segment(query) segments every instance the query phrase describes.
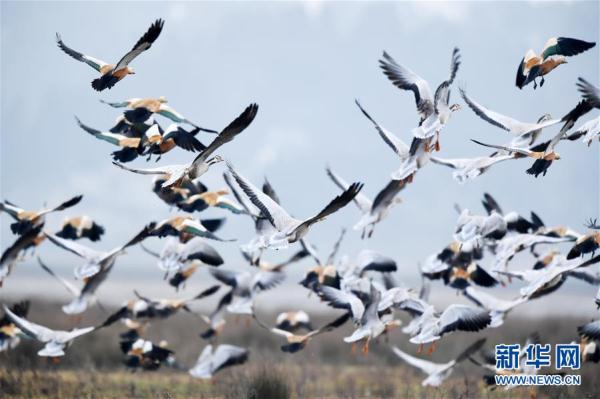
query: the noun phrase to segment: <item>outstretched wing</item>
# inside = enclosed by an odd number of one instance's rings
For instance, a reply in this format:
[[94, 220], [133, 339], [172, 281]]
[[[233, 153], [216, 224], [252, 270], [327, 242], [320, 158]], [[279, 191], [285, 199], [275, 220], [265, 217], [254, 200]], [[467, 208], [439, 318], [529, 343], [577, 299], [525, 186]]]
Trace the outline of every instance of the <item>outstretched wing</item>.
[[386, 144], [392, 148], [401, 158], [405, 158], [409, 153], [409, 146], [396, 136], [392, 133], [378, 124], [364, 109], [361, 105], [358, 100], [354, 100], [356, 104], [364, 115], [372, 122], [379, 134]]
[[596, 108], [600, 108], [600, 88], [593, 85], [583, 78], [579, 77], [577, 84], [578, 89], [582, 94], [582, 95], [592, 106]]
[[524, 148], [511, 147], [507, 146], [488, 144], [472, 139], [470, 140], [474, 142], [477, 144], [487, 147], [503, 150], [513, 153], [515, 152], [523, 155], [528, 156], [532, 154], [532, 151]]
[[[367, 213], [371, 211], [372, 203], [363, 193], [359, 193], [354, 197], [354, 201], [359, 208], [363, 213]], [[349, 188], [350, 184], [348, 183], [336, 173], [328, 166], [326, 168], [326, 173], [339, 188], [345, 191]]]
[[60, 34], [56, 33], [56, 39], [58, 47], [68, 55], [77, 60], [86, 63], [99, 72], [104, 66], [108, 65], [107, 63], [98, 59], [85, 55], [74, 50], [65, 45], [61, 38]]
[[157, 39], [161, 32], [165, 21], [161, 19], [157, 19], [150, 27], [146, 33], [141, 37], [131, 50], [118, 62], [114, 69], [116, 71], [126, 67], [129, 63], [143, 52], [149, 49], [155, 40]]
[[564, 37], [559, 37], [557, 38], [552, 38], [547, 41], [542, 52], [542, 56], [544, 60], [554, 55], [573, 56], [583, 52], [595, 46], [596, 43], [592, 42], [587, 42], [582, 40]]

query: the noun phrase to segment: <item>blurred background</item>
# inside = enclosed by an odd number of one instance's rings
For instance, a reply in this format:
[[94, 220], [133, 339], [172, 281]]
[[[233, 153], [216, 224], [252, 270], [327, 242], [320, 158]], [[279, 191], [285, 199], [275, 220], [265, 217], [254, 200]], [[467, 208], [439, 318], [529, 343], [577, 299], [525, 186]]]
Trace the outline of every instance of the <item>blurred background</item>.
[[[598, 40], [598, 2], [501, 2], [336, 3], [308, 2], [143, 3], [1, 2], [1, 85], [0, 196], [30, 210], [58, 203], [78, 193], [85, 197], [77, 207], [47, 217], [47, 229], [58, 229], [64, 217], [84, 214], [91, 216], [107, 229], [101, 243], [82, 242], [102, 251], [120, 245], [151, 220], [160, 220], [175, 214], [151, 192], [152, 178], [123, 171], [112, 166], [110, 154], [115, 148], [88, 135], [75, 124], [74, 115], [96, 129], [109, 129], [119, 113], [98, 100], [118, 101], [134, 97], [167, 97], [170, 105], [201, 126], [221, 130], [251, 102], [260, 104], [259, 114], [250, 128], [219, 152], [256, 184], [268, 176], [286, 209], [298, 217], [312, 215], [339, 192], [323, 171], [327, 163], [348, 181], [365, 181], [364, 193], [373, 198], [386, 183], [399, 162], [354, 104], [357, 97], [376, 120], [407, 142], [418, 121], [412, 93], [398, 91], [379, 70], [378, 60], [384, 50], [429, 81], [433, 89], [447, 77], [452, 47], [460, 47], [462, 60], [457, 79], [480, 104], [523, 121], [534, 121], [545, 112], [560, 118], [579, 101], [574, 81], [581, 75], [598, 84], [598, 47], [576, 57], [549, 75], [543, 88], [518, 90], [513, 83], [518, 63], [529, 48], [540, 51], [549, 37], [566, 36], [591, 41]], [[505, 211], [515, 210], [527, 216], [534, 209], [549, 226], [566, 225], [584, 233], [584, 220], [598, 216], [598, 147], [569, 142], [560, 145], [562, 160], [551, 168], [547, 176], [536, 179], [525, 173], [530, 161], [504, 162], [474, 181], [461, 186], [452, 179], [451, 170], [431, 163], [420, 171], [414, 183], [401, 193], [403, 201], [377, 228], [371, 240], [361, 240], [358, 232], [349, 230], [340, 253], [354, 255], [364, 248], [374, 249], [398, 261], [397, 279], [410, 287], [419, 284], [417, 264], [450, 242], [457, 217], [454, 203], [483, 215], [480, 201], [484, 192], [492, 193]], [[165, 18], [165, 28], [153, 48], [132, 63], [137, 72], [109, 91], [95, 93], [89, 85], [96, 72], [58, 50], [54, 34], [59, 31], [66, 45], [109, 62], [116, 62], [135, 42], [155, 18]], [[149, 296], [170, 297], [176, 294], [164, 281], [154, 259], [138, 248], [130, 248], [98, 292], [99, 300], [112, 305], [131, 297], [134, 288]], [[507, 133], [481, 120], [465, 106], [442, 132], [440, 157], [470, 157], [489, 153], [468, 140], [474, 138], [493, 143], [507, 142]], [[1, 301], [41, 296], [67, 300], [67, 292], [39, 268], [33, 256], [16, 268], [0, 292]], [[566, 312], [592, 316], [594, 288], [571, 280], [559, 292], [518, 309], [536, 315]], [[226, 269], [246, 267], [237, 247], [254, 235], [250, 219], [210, 208], [197, 217], [228, 217], [220, 236], [238, 238], [236, 243], [210, 243], [224, 256]], [[313, 262], [306, 260], [289, 268], [286, 289], [272, 290], [259, 298], [259, 307], [308, 306], [315, 311], [327, 309], [296, 284]], [[326, 254], [344, 226], [352, 228], [360, 213], [352, 204], [312, 229], [307, 238]], [[49, 243], [36, 252], [61, 275], [70, 277], [81, 260]], [[188, 284], [184, 297], [214, 282], [206, 271], [197, 272]], [[211, 190], [225, 187], [221, 175], [226, 165], [218, 164], [202, 180]], [[434, 284], [433, 302], [462, 301], [453, 291]], [[15, 239], [9, 229], [10, 217], [1, 215], [1, 248], [5, 250]], [[182, 150], [165, 154], [159, 164], [189, 162], [193, 155]], [[530, 255], [517, 256], [513, 268], [531, 266]], [[290, 252], [265, 254], [267, 260], [284, 259]], [[519, 286], [514, 284], [499, 294], [510, 298]], [[163, 243], [153, 238], [146, 245], [159, 251]], [[451, 101], [462, 103], [455, 84]], [[152, 167], [139, 158], [130, 166]], [[200, 140], [208, 143], [214, 136], [199, 134]], [[545, 139], [557, 130], [546, 130]], [[481, 265], [491, 267], [489, 257]]]

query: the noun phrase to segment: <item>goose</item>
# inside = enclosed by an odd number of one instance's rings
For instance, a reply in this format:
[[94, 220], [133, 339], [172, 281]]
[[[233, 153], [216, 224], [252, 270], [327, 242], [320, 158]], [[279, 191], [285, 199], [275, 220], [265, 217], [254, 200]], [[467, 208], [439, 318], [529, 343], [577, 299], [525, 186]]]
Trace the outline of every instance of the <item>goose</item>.
[[423, 275], [432, 280], [443, 278], [444, 284], [456, 289], [462, 290], [474, 284], [484, 287], [494, 287], [499, 283], [497, 279], [484, 268], [475, 262], [472, 262], [466, 265], [462, 264], [446, 265], [446, 269], [439, 268], [435, 270], [431, 271], [427, 269], [420, 269]]
[[207, 265], [217, 267], [225, 262], [215, 248], [207, 244], [199, 237], [194, 238], [186, 242], [181, 242], [180, 238], [168, 237], [163, 248], [160, 253], [156, 253], [145, 246], [141, 244], [142, 249], [154, 257], [158, 259], [157, 263], [160, 270], [165, 271], [167, 275], [174, 271], [180, 271], [189, 263], [195, 261], [199, 261]]
[[277, 327], [272, 328], [268, 326], [259, 319], [255, 313], [253, 313], [253, 317], [261, 327], [275, 335], [283, 337], [286, 339], [287, 344], [281, 346], [281, 351], [288, 353], [295, 353], [305, 348], [309, 341], [314, 337], [320, 334], [331, 331], [343, 325], [351, 316], [347, 313], [346, 313], [320, 328], [313, 330], [311, 328], [307, 334], [299, 334]]
[[395, 135], [377, 123], [366, 111], [361, 105], [359, 101], [355, 99], [355, 102], [365, 117], [372, 123], [382, 139], [398, 156], [401, 162], [399, 168], [391, 174], [392, 180], [407, 182], [411, 182], [416, 171], [429, 162], [430, 155], [425, 146], [421, 146], [419, 139], [414, 139], [412, 143], [417, 143], [414, 148], [410, 147]]
[[456, 266], [465, 266], [470, 264], [483, 258], [483, 253], [482, 248], [473, 246], [472, 244], [462, 244], [457, 241], [453, 241], [442, 250], [427, 257], [424, 263], [421, 267], [421, 274], [430, 279], [437, 279], [442, 278], [449, 268]]
[[285, 278], [285, 274], [280, 271], [260, 271], [251, 273], [246, 271], [237, 272], [220, 268], [210, 268], [209, 271], [213, 277], [222, 283], [232, 288], [233, 296], [231, 303], [227, 307], [228, 312], [236, 314], [243, 314], [252, 315], [252, 305], [256, 296], [261, 292], [273, 288], [282, 283]]
[[576, 121], [592, 109], [591, 105], [587, 101], [583, 100], [559, 121], [564, 122], [564, 124], [560, 131], [549, 141], [540, 145], [530, 148], [486, 144], [476, 140], [471, 140], [480, 145], [506, 151], [535, 159], [534, 163], [526, 172], [537, 177], [541, 174], [544, 176], [554, 160], [560, 160], [560, 156], [554, 149], [559, 142], [565, 137], [566, 132], [571, 129]]
[[234, 214], [245, 214], [246, 212], [243, 208], [225, 196], [229, 194], [229, 191], [225, 189], [211, 191], [192, 195], [181, 201], [177, 204], [178, 208], [186, 212], [197, 212], [202, 211], [210, 207], [225, 209]]
[[461, 108], [459, 104], [449, 105], [450, 87], [454, 80], [460, 64], [460, 56], [459, 49], [454, 47], [450, 67], [450, 77], [438, 86], [433, 97], [428, 82], [407, 68], [397, 63], [390, 55], [385, 52], [379, 62], [384, 73], [393, 84], [400, 89], [413, 91], [420, 119], [419, 126], [412, 131], [414, 137], [411, 154], [414, 153], [414, 147], [419, 145], [424, 141], [425, 151], [429, 153], [430, 142], [432, 138], [436, 149], [439, 150], [439, 134], [453, 113]]
[[515, 232], [523, 234], [537, 230], [540, 226], [526, 219], [515, 211], [512, 211], [507, 213], [503, 212], [495, 199], [488, 193], [484, 193], [484, 197], [482, 203], [489, 216], [494, 211], [503, 216], [503, 217], [507, 224], [507, 230], [511, 232]]
[[[115, 133], [108, 131], [103, 131], [95, 129], [85, 124], [77, 117], [75, 117], [78, 126], [86, 132], [100, 140], [102, 140], [117, 146], [121, 148], [121, 150], [111, 153], [113, 160], [126, 163], [132, 161], [137, 158], [140, 153], [138, 150], [142, 143], [142, 137], [133, 137], [129, 135], [121, 133]], [[147, 129], [151, 130], [152, 128]]]
[[168, 342], [162, 341], [157, 345], [148, 340], [138, 338], [131, 340], [122, 340], [120, 343], [120, 349], [126, 357], [124, 361], [126, 366], [133, 369], [140, 368], [147, 370], [157, 370], [163, 362], [167, 362], [168, 359], [173, 356], [174, 352], [166, 347]]
[[[223, 177], [227, 185], [230, 189], [237, 202], [241, 205], [247, 215], [251, 217], [254, 223], [255, 236], [248, 243], [241, 246], [242, 251], [252, 257], [252, 263], [258, 262], [263, 252], [267, 247], [267, 238], [277, 233], [275, 228], [264, 214], [250, 202], [239, 186], [233, 181], [233, 177], [228, 173], [224, 173]], [[268, 196], [279, 204], [279, 200], [273, 188], [266, 179], [262, 189], [264, 194]]]
[[44, 348], [37, 352], [38, 356], [57, 358], [65, 355], [65, 351], [72, 343], [75, 339], [86, 334], [90, 333], [96, 329], [92, 326], [83, 328], [76, 328], [69, 331], [53, 330], [44, 326], [31, 322], [19, 316], [3, 305], [4, 311], [7, 316], [23, 333], [36, 340], [45, 344]]
[[[393, 206], [403, 201], [396, 195], [405, 187], [405, 182], [397, 180], [391, 180], [376, 196], [373, 202], [363, 194], [359, 192], [354, 198], [354, 202], [362, 213], [361, 219], [354, 225], [353, 229], [362, 231], [360, 238], [371, 237], [374, 231], [375, 225], [385, 218], [388, 214]], [[326, 169], [327, 174], [340, 189], [344, 191], [351, 186], [328, 166]]]
[[414, 367], [419, 369], [423, 372], [428, 375], [426, 379], [422, 381], [421, 385], [438, 387], [450, 376], [457, 365], [479, 350], [484, 344], [486, 339], [482, 338], [472, 344], [464, 350], [454, 359], [446, 363], [436, 363], [409, 355], [409, 354], [402, 351], [396, 346], [391, 347], [394, 354], [395, 354], [404, 361]]
[[85, 263], [75, 268], [74, 272], [75, 278], [80, 279], [90, 278], [102, 270], [107, 268], [114, 264], [118, 256], [122, 255], [128, 247], [138, 244], [148, 237], [156, 226], [152, 223], [145, 227], [132, 238], [124, 244], [109, 251], [104, 252], [95, 250], [73, 241], [61, 238], [53, 234], [45, 233], [46, 237], [55, 245], [68, 251], [84, 259]]
[[594, 340], [600, 340], [600, 320], [596, 320], [586, 324], [579, 327], [578, 328], [578, 333], [582, 336], [584, 336]]
[[0, 258], [0, 287], [2, 287], [4, 281], [13, 270], [18, 261], [22, 260], [26, 251], [31, 248], [34, 248], [40, 245], [45, 239], [45, 235], [42, 233], [43, 225], [40, 225], [25, 233], [17, 238], [14, 243], [5, 250]]
[[380, 318], [379, 311], [382, 293], [369, 281], [370, 291], [362, 300], [355, 293], [343, 291], [332, 287], [326, 286], [321, 287], [320, 292], [321, 298], [328, 302], [332, 307], [337, 308], [346, 309], [352, 318], [357, 327], [353, 333], [349, 336], [344, 338], [345, 342], [353, 344], [353, 350], [355, 344], [360, 341], [364, 341], [363, 352], [367, 356], [369, 349], [369, 344], [371, 340], [376, 338], [385, 332], [400, 325], [400, 321], [392, 318]]
[[595, 252], [600, 246], [600, 231], [592, 231], [577, 239], [573, 247], [572, 247], [567, 255], [567, 259], [573, 259], [584, 255], [592, 252], [592, 257]]
[[[0, 320], [0, 352], [3, 352], [7, 350], [13, 349], [19, 345], [21, 338], [24, 334], [10, 318], [5, 314]], [[10, 308], [13, 313], [18, 316], [24, 318], [26, 317], [29, 309], [29, 301], [22, 301], [12, 305]]]
[[45, 220], [45, 215], [67, 209], [79, 203], [83, 197], [81, 194], [68, 200], [53, 208], [48, 208], [36, 211], [30, 211], [23, 209], [8, 201], [0, 202], [0, 212], [6, 212], [16, 221], [10, 225], [11, 231], [15, 234], [22, 235], [44, 224]]
[[225, 220], [226, 219], [213, 219], [197, 220], [190, 216], [174, 216], [156, 223], [151, 235], [160, 237], [169, 236], [179, 236], [187, 234], [192, 236], [196, 236], [223, 242], [231, 242], [236, 240], [234, 239], [223, 239], [213, 233], [221, 227]]
[[218, 346], [213, 350], [213, 345], [207, 345], [201, 353], [194, 367], [189, 370], [189, 374], [194, 378], [209, 379], [217, 372], [229, 367], [243, 364], [248, 360], [249, 352], [247, 349], [232, 345], [223, 344]]
[[163, 187], [163, 183], [167, 181], [167, 178], [163, 176], [158, 176], [153, 179], [152, 191], [165, 203], [171, 207], [175, 206], [179, 208], [179, 204], [194, 195], [203, 193], [208, 191], [208, 188], [201, 182], [197, 179], [194, 180], [184, 179], [179, 187], [175, 186]]
[[526, 249], [532, 248], [538, 245], [545, 244], [555, 244], [574, 240], [574, 238], [567, 236], [551, 236], [540, 234], [515, 234], [513, 235], [508, 235], [497, 242], [495, 249], [495, 260], [493, 270], [506, 270], [510, 261], [518, 253]]
[[456, 224], [454, 235], [454, 240], [458, 241], [459, 243], [477, 247], [481, 246], [484, 240], [500, 240], [507, 234], [507, 223], [503, 217], [495, 211], [486, 216], [472, 214], [468, 209], [463, 209], [460, 214]]
[[507, 300], [501, 299], [478, 289], [472, 286], [468, 286], [463, 292], [464, 296], [479, 306], [490, 312], [491, 317], [491, 321], [488, 328], [497, 328], [503, 324], [505, 318], [512, 309], [528, 301], [530, 299], [524, 295], [511, 300]]
[[134, 173], [154, 175], [162, 175], [167, 176], [167, 180], [163, 183], [161, 187], [168, 187], [176, 184], [180, 184], [183, 179], [187, 177], [193, 180], [205, 174], [211, 165], [224, 161], [219, 155], [209, 158], [212, 153], [213, 153], [223, 145], [231, 141], [251, 124], [257, 114], [258, 108], [258, 104], [250, 104], [239, 116], [217, 135], [217, 136], [191, 163], [175, 165], [166, 165], [161, 167], [148, 169], [135, 169], [127, 167], [118, 162], [113, 162], [116, 166]]
[[600, 109], [600, 89], [581, 77], [579, 77], [576, 85], [582, 96], [591, 106], [597, 109]]
[[163, 95], [158, 98], [132, 98], [119, 102], [108, 102], [103, 100], [99, 100], [103, 103], [115, 108], [121, 108], [126, 107], [130, 109], [130, 110], [124, 112], [124, 115], [127, 120], [133, 123], [146, 120], [155, 113], [167, 118], [178, 124], [185, 123], [197, 128], [201, 131], [212, 133], [219, 133], [213, 130], [200, 127], [195, 124], [171, 107], [166, 104], [168, 101]]
[[87, 216], [81, 216], [66, 218], [63, 222], [61, 229], [54, 234], [58, 237], [66, 239], [77, 240], [81, 238], [88, 238], [91, 242], [99, 241], [105, 230], [101, 225], [97, 224], [94, 220]]
[[127, 301], [123, 306], [109, 316], [100, 326], [104, 327], [108, 326], [119, 320], [124, 319], [134, 320], [159, 318], [164, 319], [173, 315], [182, 309], [190, 312], [189, 303], [211, 296], [220, 289], [220, 285], [215, 285], [203, 290], [198, 294], [192, 297], [184, 299], [159, 299], [155, 300], [144, 297], [135, 292], [137, 299]]
[[359, 193], [363, 186], [361, 183], [354, 183], [345, 191], [334, 199], [316, 215], [304, 220], [297, 219], [289, 215], [278, 203], [258, 189], [246, 179], [236, 172], [231, 164], [227, 163], [228, 169], [238, 184], [245, 194], [256, 207], [260, 209], [261, 213], [268, 219], [277, 232], [269, 237], [266, 243], [268, 248], [280, 249], [287, 248], [290, 244], [299, 240], [305, 236], [312, 225], [323, 220], [328, 216], [336, 212], [347, 205]]
[[277, 315], [276, 320], [276, 328], [282, 330], [294, 333], [298, 331], [303, 329], [309, 331], [314, 330], [310, 321], [310, 317], [305, 311], [301, 310], [291, 311], [283, 312]]
[[87, 64], [99, 72], [102, 76], [92, 81], [92, 87], [97, 91], [101, 91], [105, 89], [111, 89], [115, 84], [128, 75], [135, 73], [133, 68], [129, 67], [129, 63], [146, 50], [148, 50], [161, 33], [164, 23], [163, 19], [157, 19], [129, 52], [114, 65], [105, 62], [78, 52], [66, 46], [63, 42], [60, 35], [56, 34], [57, 43], [59, 48], [71, 57], [79, 61]]
[[353, 279], [362, 278], [368, 272], [391, 273], [397, 271], [397, 264], [394, 259], [383, 255], [375, 251], [366, 249], [359, 252], [354, 261], [349, 261], [342, 264], [339, 269], [343, 282], [348, 282]]
[[566, 63], [566, 57], [576, 55], [586, 51], [594, 47], [596, 43], [565, 37], [555, 37], [548, 39], [540, 54], [538, 55], [531, 49], [528, 50], [519, 65], [516, 77], [516, 86], [520, 89], [534, 81], [534, 89], [537, 88], [536, 78], [541, 77], [540, 87], [544, 85], [545, 80], [544, 76], [560, 65]]
[[73, 298], [69, 303], [61, 307], [63, 313], [70, 315], [77, 315], [83, 313], [88, 307], [90, 303], [95, 303], [101, 306], [95, 293], [100, 284], [105, 280], [113, 265], [111, 265], [106, 269], [102, 270], [91, 277], [83, 280], [85, 281], [81, 289], [77, 287], [69, 281], [55, 273], [55, 272], [38, 257], [37, 259], [40, 267], [62, 285], [69, 293]]
[[600, 117], [597, 117], [584, 123], [577, 128], [571, 133], [562, 139], [573, 141], [580, 139], [587, 144], [588, 148], [592, 143], [596, 139], [600, 140]]
[[162, 157], [162, 155], [167, 153], [177, 147], [190, 152], [202, 152], [207, 147], [199, 141], [196, 136], [200, 129], [198, 128], [189, 131], [176, 124], [169, 125], [166, 130], [162, 131], [158, 124], [154, 124], [147, 130], [142, 138], [143, 155], [147, 155], [149, 161], [152, 155], [158, 155], [154, 162], [158, 162]]
[[526, 286], [520, 289], [520, 295], [532, 298], [536, 298], [553, 292], [562, 286], [569, 272], [595, 264], [600, 261], [600, 256], [596, 256], [585, 262], [581, 262], [577, 259], [567, 260], [563, 258], [557, 260], [555, 266], [550, 267], [536, 271], [539, 275]]
[[331, 251], [324, 262], [319, 255], [317, 249], [304, 238], [300, 240], [301, 245], [304, 251], [312, 257], [316, 265], [307, 271], [304, 278], [298, 283], [301, 285], [318, 294], [319, 292], [319, 288], [323, 285], [330, 286], [336, 288], [341, 288], [341, 275], [339, 274], [334, 262], [346, 232], [343, 228], [337, 240], [334, 244]]
[[222, 332], [226, 324], [226, 320], [225, 316], [228, 306], [232, 303], [234, 290], [231, 290], [221, 297], [215, 310], [209, 315], [201, 315], [201, 319], [210, 327], [199, 334], [202, 339], [209, 340], [216, 339]]
[[513, 155], [507, 155], [499, 154], [492, 156], [483, 156], [471, 158], [453, 158], [451, 159], [431, 156], [431, 161], [436, 164], [449, 167], [454, 170], [452, 174], [453, 179], [462, 184], [474, 179], [486, 172], [495, 164], [515, 158]]

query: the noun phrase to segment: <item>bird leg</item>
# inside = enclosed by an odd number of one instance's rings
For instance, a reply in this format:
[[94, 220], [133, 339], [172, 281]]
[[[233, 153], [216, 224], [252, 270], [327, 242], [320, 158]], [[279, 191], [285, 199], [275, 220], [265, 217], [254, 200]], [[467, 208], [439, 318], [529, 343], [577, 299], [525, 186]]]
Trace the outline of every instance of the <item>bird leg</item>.
[[51, 358], [54, 365], [55, 364], [59, 364], [61, 362], [61, 358], [59, 357], [53, 357]]
[[538, 86], [542, 87], [545, 81], [545, 78], [542, 76], [540, 83], [540, 85]]
[[436, 131], [436, 138], [435, 149], [438, 153], [440, 150], [439, 135], [439, 131]]
[[436, 348], [436, 341], [433, 341], [433, 342], [429, 348], [428, 351], [428, 355], [432, 355]]
[[363, 351], [364, 356], [368, 356], [369, 350], [369, 346], [370, 338], [367, 338], [365, 341], [362, 351]]
[[534, 91], [537, 87], [537, 83], [535, 79], [533, 80], [534, 86], [533, 85], [534, 89]]
[[417, 354], [421, 354], [423, 350], [424, 344], [420, 344], [417, 350]]
[[351, 348], [351, 354], [354, 355], [356, 354], [356, 342], [353, 342]]

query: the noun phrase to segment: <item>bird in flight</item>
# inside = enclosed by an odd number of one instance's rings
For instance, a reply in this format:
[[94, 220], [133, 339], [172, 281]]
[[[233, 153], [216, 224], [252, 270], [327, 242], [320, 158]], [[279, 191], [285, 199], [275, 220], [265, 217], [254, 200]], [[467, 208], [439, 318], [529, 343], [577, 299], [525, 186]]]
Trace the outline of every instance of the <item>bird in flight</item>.
[[56, 33], [57, 46], [68, 55], [77, 60], [85, 63], [89, 65], [100, 73], [101, 77], [93, 80], [91, 84], [96, 91], [101, 91], [105, 89], [110, 89], [118, 82], [130, 74], [135, 74], [133, 68], [129, 67], [129, 63], [146, 50], [148, 50], [161, 33], [164, 23], [163, 19], [157, 19], [150, 27], [146, 33], [140, 38], [133, 48], [114, 65], [81, 53], [74, 50], [65, 45], [61, 38], [60, 34]]

